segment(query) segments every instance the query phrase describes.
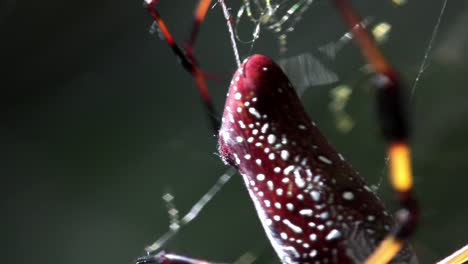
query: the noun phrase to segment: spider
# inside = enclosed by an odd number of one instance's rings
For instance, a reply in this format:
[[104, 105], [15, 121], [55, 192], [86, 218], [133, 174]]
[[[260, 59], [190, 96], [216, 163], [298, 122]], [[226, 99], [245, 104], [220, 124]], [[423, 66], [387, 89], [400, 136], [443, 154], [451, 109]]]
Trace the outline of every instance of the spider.
[[[361, 20], [346, 0], [335, 0], [334, 4], [354, 35], [364, 57], [373, 69], [375, 75], [372, 82], [377, 98], [380, 125], [387, 144], [390, 163], [390, 179], [401, 206], [394, 221], [379, 199], [341, 155], [333, 148], [306, 114], [288, 78], [272, 60], [262, 55], [253, 55], [241, 63], [237, 51], [232, 19], [224, 2], [220, 0], [228, 25], [238, 67], [231, 83], [221, 125], [216, 118], [216, 113], [210, 98], [204, 75], [198, 65], [193, 52], [193, 46], [200, 26], [212, 1], [200, 0], [195, 16], [195, 22], [187, 45], [182, 49], [177, 45], [155, 7], [158, 1], [147, 1], [147, 8], [184, 68], [193, 75], [202, 98], [213, 129], [219, 135], [220, 155], [224, 162], [239, 171], [243, 178], [269, 240], [283, 263], [417, 263], [417, 258], [407, 241], [413, 233], [419, 220], [419, 207], [413, 192], [406, 100], [397, 74], [378, 49], [366, 29], [360, 24]], [[204, 263], [206, 262], [163, 252], [140, 258], [139, 263]], [[447, 263], [461, 263], [468, 258], [466, 247], [454, 255], [454, 259]]]

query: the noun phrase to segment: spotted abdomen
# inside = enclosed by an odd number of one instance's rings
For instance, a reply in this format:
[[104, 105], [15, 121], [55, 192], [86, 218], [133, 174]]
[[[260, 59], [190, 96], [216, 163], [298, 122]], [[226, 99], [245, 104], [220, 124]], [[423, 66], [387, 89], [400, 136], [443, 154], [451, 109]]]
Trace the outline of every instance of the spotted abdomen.
[[[237, 168], [243, 177], [264, 228], [273, 246], [283, 263], [359, 263], [365, 259], [389, 230], [393, 223], [382, 203], [357, 173], [329, 143], [305, 112], [300, 101], [288, 79], [279, 67], [270, 59], [261, 55], [254, 55], [246, 60], [236, 72], [230, 86], [219, 136], [219, 152], [225, 162]], [[405, 262], [409, 262], [412, 258], [411, 254], [404, 254]]]

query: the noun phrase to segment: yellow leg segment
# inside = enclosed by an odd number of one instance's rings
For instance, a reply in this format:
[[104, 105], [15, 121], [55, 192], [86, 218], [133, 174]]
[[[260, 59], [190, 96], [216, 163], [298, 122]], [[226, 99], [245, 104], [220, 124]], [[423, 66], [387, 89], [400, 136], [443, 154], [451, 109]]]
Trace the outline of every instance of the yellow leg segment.
[[384, 239], [379, 246], [373, 253], [366, 261], [365, 264], [385, 264], [391, 261], [392, 258], [399, 252], [403, 245], [403, 242], [396, 239], [392, 236], [390, 236]]
[[396, 191], [400, 192], [404, 192], [408, 191], [412, 188], [413, 184], [413, 180], [411, 172], [412, 170], [411, 166], [410, 151], [408, 145], [404, 143], [396, 143], [391, 145], [389, 149], [390, 167], [390, 172], [391, 182]]
[[[388, 154], [390, 159], [390, 179], [393, 187], [398, 193], [403, 193], [411, 190], [413, 183], [410, 153], [409, 146], [405, 143], [395, 143], [390, 145]], [[371, 256], [366, 260], [366, 264], [382, 264], [390, 262], [393, 257], [398, 253], [403, 246], [404, 241], [397, 239], [392, 235], [388, 235], [381, 243]]]

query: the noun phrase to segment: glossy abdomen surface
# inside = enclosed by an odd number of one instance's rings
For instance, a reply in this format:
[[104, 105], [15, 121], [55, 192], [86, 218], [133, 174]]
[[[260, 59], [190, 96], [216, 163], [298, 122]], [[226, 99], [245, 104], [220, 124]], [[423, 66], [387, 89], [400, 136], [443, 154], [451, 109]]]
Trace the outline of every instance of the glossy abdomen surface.
[[[394, 222], [379, 199], [358, 174], [328, 142], [305, 112], [301, 103], [289, 80], [278, 66], [270, 59], [261, 55], [254, 55], [246, 60], [233, 76], [228, 95], [219, 136], [220, 154], [224, 161], [237, 168], [242, 175], [263, 226], [273, 246], [283, 263], [360, 263], [367, 257], [389, 231]], [[406, 248], [398, 257], [398, 263], [415, 263], [416, 260], [410, 249]]]

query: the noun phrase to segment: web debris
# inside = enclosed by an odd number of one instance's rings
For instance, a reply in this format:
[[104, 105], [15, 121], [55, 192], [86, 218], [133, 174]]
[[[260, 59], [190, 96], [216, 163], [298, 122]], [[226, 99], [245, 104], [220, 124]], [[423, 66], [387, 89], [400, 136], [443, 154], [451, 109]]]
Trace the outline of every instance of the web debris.
[[179, 220], [178, 219], [178, 212], [175, 208], [173, 201], [174, 197], [170, 194], [166, 194], [162, 197], [166, 202], [166, 204], [170, 218], [170, 227], [168, 231], [151, 245], [145, 248], [148, 255], [152, 254], [159, 250], [169, 240], [177, 234], [180, 229], [188, 224], [198, 216], [201, 211], [206, 205], [232, 177], [236, 172], [235, 168], [230, 167], [218, 180], [201, 198], [198, 202], [194, 204], [188, 213]]
[[[251, 43], [251, 49], [252, 51], [254, 42], [259, 38], [261, 29], [263, 27], [277, 35], [279, 43], [280, 54], [284, 54], [287, 50], [287, 34], [293, 31], [295, 27], [302, 19], [304, 14], [314, 2], [314, 0], [303, 0], [291, 1], [294, 3], [286, 10], [283, 8], [289, 0], [278, 1], [266, 0], [264, 5], [260, 4], [260, 1], [243, 0], [243, 4], [238, 11], [235, 24], [237, 29], [241, 19], [245, 15], [255, 26], [252, 36], [252, 39], [245, 41], [241, 40], [236, 29], [236, 38], [242, 43]], [[253, 7], [251, 6], [251, 2], [253, 2]], [[284, 11], [283, 15], [279, 14]]]

